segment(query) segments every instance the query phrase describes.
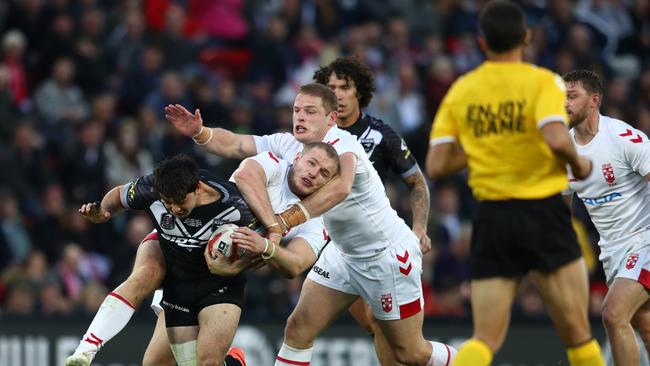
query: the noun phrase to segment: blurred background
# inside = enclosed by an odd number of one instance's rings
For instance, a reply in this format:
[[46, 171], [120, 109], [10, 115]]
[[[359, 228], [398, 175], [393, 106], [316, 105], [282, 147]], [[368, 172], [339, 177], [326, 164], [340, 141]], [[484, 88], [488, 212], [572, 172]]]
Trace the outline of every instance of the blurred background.
[[[477, 13], [484, 0], [5, 0], [0, 3], [0, 336], [17, 332], [11, 325], [79, 323], [64, 332], [82, 333], [106, 294], [129, 275], [138, 243], [153, 228], [147, 217], [134, 211], [101, 225], [88, 224], [76, 211], [82, 203], [100, 200], [108, 189], [148, 173], [162, 158], [183, 152], [197, 159], [201, 165], [226, 178], [239, 163], [205, 154], [190, 139], [179, 135], [164, 119], [164, 105], [177, 102], [191, 110], [200, 109], [206, 125], [226, 128], [238, 133], [265, 134], [291, 129], [291, 105], [299, 85], [310, 82], [314, 71], [340, 55], [357, 54], [374, 70], [378, 90], [366, 111], [399, 131], [423, 167], [431, 122], [441, 99], [453, 81], [484, 60], [477, 43]], [[534, 39], [526, 51], [526, 59], [561, 74], [576, 68], [595, 70], [606, 81], [602, 112], [650, 133], [650, 0], [529, 0], [518, 2], [524, 6]], [[475, 203], [462, 175], [431, 185], [431, 214], [429, 230], [435, 249], [424, 257], [425, 312], [428, 325], [451, 324], [469, 325], [468, 257], [472, 215]], [[264, 269], [249, 273], [248, 302], [241, 318], [245, 324], [275, 323], [279, 330], [298, 299], [302, 278], [288, 281]], [[606, 290], [597, 248], [598, 237], [582, 207], [576, 206], [576, 227], [591, 273], [590, 311], [599, 329], [600, 307]], [[515, 321], [548, 325], [541, 299], [525, 279], [513, 311]], [[411, 219], [406, 187], [394, 177], [386, 180], [386, 191], [394, 207], [407, 222]], [[28, 358], [12, 359], [14, 353], [33, 354], [22, 340], [18, 350], [0, 339], [0, 364], [26, 364]], [[145, 339], [153, 326], [153, 315], [145, 305], [136, 314], [134, 322], [142, 321]], [[472, 329], [468, 327], [457, 336], [468, 337]], [[370, 338], [357, 330], [362, 340]]]

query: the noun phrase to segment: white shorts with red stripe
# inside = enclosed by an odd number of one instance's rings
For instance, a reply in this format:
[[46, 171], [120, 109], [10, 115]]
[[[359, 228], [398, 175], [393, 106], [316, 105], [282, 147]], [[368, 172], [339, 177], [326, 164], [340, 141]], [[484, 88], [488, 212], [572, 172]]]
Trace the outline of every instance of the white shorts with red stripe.
[[323, 286], [342, 292], [361, 296], [372, 307], [374, 316], [378, 319], [385, 320], [394, 320], [407, 318], [422, 311], [423, 301], [421, 280], [422, 268], [422, 254], [419, 248], [419, 244], [415, 236], [408, 236], [404, 243], [393, 245], [375, 257], [368, 260], [355, 260], [342, 256], [333, 242], [326, 247], [308, 275], [309, 279]]
[[650, 289], [650, 230], [645, 230], [615, 244], [610, 242], [605, 245], [601, 244], [601, 253], [599, 257], [603, 264], [603, 268], [606, 275], [608, 287], [610, 286], [615, 278], [627, 278], [638, 282], [648, 289]]

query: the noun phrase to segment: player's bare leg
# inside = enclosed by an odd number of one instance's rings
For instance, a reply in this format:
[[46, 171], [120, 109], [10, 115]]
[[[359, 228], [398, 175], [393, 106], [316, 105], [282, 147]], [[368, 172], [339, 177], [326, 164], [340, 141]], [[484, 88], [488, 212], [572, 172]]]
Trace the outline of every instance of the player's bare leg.
[[73, 355], [66, 360], [66, 365], [89, 365], [96, 354], [104, 345], [124, 328], [131, 318], [137, 306], [161, 284], [165, 273], [165, 261], [158, 240], [146, 239], [138, 248], [134, 265], [132, 272], [128, 279], [107, 296], [83, 337]]
[[283, 345], [276, 359], [275, 366], [295, 365], [301, 362], [310, 362], [311, 358], [313, 343], [318, 334], [328, 326], [358, 298], [358, 296], [344, 293], [323, 286], [307, 278], [303, 285], [298, 303], [296, 307], [288, 319], [285, 329]]
[[197, 339], [199, 330], [199, 326], [179, 326], [175, 327], [167, 328], [167, 336], [175, 359], [178, 366], [197, 366]]
[[424, 316], [422, 310], [416, 314], [405, 319], [393, 320], [376, 320], [385, 335], [386, 339], [397, 362], [407, 365], [420, 366], [444, 366], [449, 365], [455, 356], [456, 350], [449, 346], [438, 342], [429, 342], [423, 337], [422, 330], [423, 320]]
[[396, 360], [388, 343], [372, 312], [372, 308], [362, 299], [360, 298], [352, 304], [349, 309], [350, 313], [360, 326], [370, 333], [373, 337], [377, 357], [381, 366], [391, 366], [400, 365]]
[[638, 282], [627, 278], [615, 278], [609, 289], [604, 301], [602, 315], [603, 320], [612, 349], [615, 365], [635, 365], [640, 363], [640, 358], [639, 349], [631, 322], [634, 315], [650, 298], [644, 286]]
[[459, 350], [454, 365], [463, 366], [482, 366], [489, 365], [493, 356], [502, 346], [508, 329], [512, 304], [516, 295], [519, 280], [508, 278], [488, 278], [471, 281], [471, 289], [473, 324], [474, 333], [471, 339], [464, 344]]
[[639, 308], [632, 318], [632, 324], [639, 334], [644, 344], [647, 354], [650, 355], [650, 301], [648, 301], [643, 305]]
[[[241, 308], [232, 304], [216, 304], [205, 308], [200, 311], [198, 315], [199, 325], [199, 332], [197, 342], [197, 351], [198, 365], [207, 366], [223, 366], [225, 357], [232, 343], [239, 321], [241, 313]], [[231, 360], [227, 360], [225, 365], [236, 365]]]
[[142, 363], [143, 366], [175, 366], [176, 364], [167, 336], [165, 321], [165, 314], [163, 310], [159, 314], [152, 336], [145, 352]]
[[572, 366], [597, 366], [604, 365], [604, 361], [598, 344], [592, 337], [590, 326], [587, 313], [588, 309], [588, 281], [586, 265], [581, 257], [562, 266], [552, 273], [543, 273], [535, 271], [531, 273], [550, 316], [562, 341], [566, 345], [569, 362]]

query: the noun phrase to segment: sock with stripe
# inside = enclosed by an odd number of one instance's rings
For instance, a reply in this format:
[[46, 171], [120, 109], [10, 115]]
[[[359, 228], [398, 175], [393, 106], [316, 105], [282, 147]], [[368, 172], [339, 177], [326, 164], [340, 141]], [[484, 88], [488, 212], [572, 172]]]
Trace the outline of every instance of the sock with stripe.
[[592, 339], [592, 340], [580, 346], [567, 348], [567, 354], [570, 366], [605, 366], [605, 362], [601, 352], [601, 350], [597, 341]]
[[94, 358], [96, 352], [107, 342], [122, 330], [127, 324], [135, 311], [135, 307], [127, 300], [115, 293], [111, 292], [104, 300], [77, 348], [74, 354], [84, 353]]
[[480, 340], [473, 338], [464, 343], [459, 350], [453, 362], [453, 366], [488, 366], [491, 362], [493, 357], [493, 353], [487, 344]]
[[427, 364], [427, 366], [450, 366], [456, 355], [458, 351], [453, 347], [446, 344], [437, 342], [429, 341], [432, 346], [432, 353], [430, 359]]
[[283, 343], [281, 348], [276, 359], [274, 366], [309, 366], [313, 350], [313, 347], [306, 349], [301, 350], [293, 348]]

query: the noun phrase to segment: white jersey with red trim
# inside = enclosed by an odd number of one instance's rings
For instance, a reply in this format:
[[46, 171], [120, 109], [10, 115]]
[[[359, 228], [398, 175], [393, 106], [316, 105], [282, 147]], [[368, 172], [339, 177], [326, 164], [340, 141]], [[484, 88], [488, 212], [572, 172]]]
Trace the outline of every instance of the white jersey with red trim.
[[[356, 172], [351, 192], [345, 200], [323, 214], [325, 225], [332, 240], [343, 255], [353, 258], [368, 258], [376, 256], [395, 243], [403, 241], [406, 236], [414, 235], [410, 229], [391, 207], [381, 180], [369, 159], [364, 149], [353, 135], [334, 126], [328, 131], [323, 140], [333, 146], [339, 155], [349, 152], [353, 153], [357, 158]], [[271, 151], [281, 158], [293, 161], [298, 153], [302, 151], [303, 144], [296, 140], [293, 135], [286, 133], [277, 134], [254, 137], [257, 151]]]
[[[592, 220], [600, 235], [600, 247], [607, 252], [609, 245], [614, 247], [639, 232], [650, 228], [650, 200], [648, 183], [644, 177], [650, 172], [650, 144], [645, 134], [622, 121], [601, 115], [599, 119], [598, 133], [587, 145], [576, 145], [578, 153], [592, 159], [593, 169], [589, 177], [581, 181], [575, 180], [569, 170], [570, 187], [584, 203]], [[570, 133], [575, 143], [575, 132], [572, 128]]]
[[[251, 159], [259, 163], [265, 172], [266, 178], [265, 185], [270, 199], [271, 205], [275, 213], [279, 213], [301, 200], [291, 191], [288, 184], [288, 175], [291, 164], [287, 161], [276, 157], [271, 151], [265, 151], [253, 157], [248, 158], [243, 161]], [[304, 239], [311, 247], [314, 251], [316, 256], [318, 257], [328, 242], [329, 238], [321, 216], [310, 219], [306, 222], [291, 229], [283, 239], [285, 243], [296, 237]], [[234, 183], [234, 173], [229, 180]]]

